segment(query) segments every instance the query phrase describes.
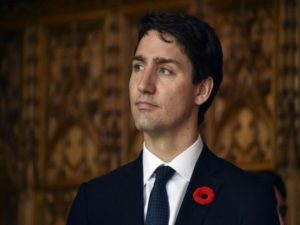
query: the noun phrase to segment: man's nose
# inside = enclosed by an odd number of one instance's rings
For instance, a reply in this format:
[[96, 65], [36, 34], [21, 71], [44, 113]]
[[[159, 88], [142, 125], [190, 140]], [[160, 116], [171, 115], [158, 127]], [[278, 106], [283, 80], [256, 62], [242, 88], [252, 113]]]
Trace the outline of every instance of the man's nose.
[[143, 93], [153, 94], [155, 92], [156, 88], [156, 78], [154, 72], [155, 71], [149, 70], [143, 73], [138, 85], [138, 90]]

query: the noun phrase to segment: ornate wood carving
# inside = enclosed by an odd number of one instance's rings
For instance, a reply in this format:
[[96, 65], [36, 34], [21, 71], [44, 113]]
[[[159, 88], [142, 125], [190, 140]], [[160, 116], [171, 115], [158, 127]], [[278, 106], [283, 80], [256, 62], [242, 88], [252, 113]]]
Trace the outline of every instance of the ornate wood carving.
[[279, 151], [280, 161], [282, 167], [300, 167], [300, 98], [300, 82], [299, 78], [300, 70], [300, 60], [299, 51], [300, 45], [299, 24], [300, 20], [299, 15], [300, 4], [299, 1], [291, 0], [282, 2], [281, 6], [280, 29], [282, 35], [280, 37], [280, 57], [279, 66], [280, 72], [278, 78], [278, 127], [278, 136], [277, 143]]
[[220, 8], [207, 5], [203, 12], [203, 16], [213, 24], [219, 35], [222, 43], [224, 54], [224, 80], [219, 94], [212, 108], [207, 114], [207, 121], [205, 129], [209, 142], [213, 149], [221, 156], [247, 169], [273, 168], [275, 164], [275, 129], [274, 124], [276, 112], [275, 110], [276, 60], [277, 50], [276, 37], [277, 24], [276, 17], [276, 4], [272, 2], [265, 5], [261, 4], [259, 8], [248, 1], [243, 1], [244, 5], [226, 6]]
[[283, 176], [287, 186], [287, 203], [289, 207], [288, 214], [288, 224], [300, 224], [300, 202], [294, 200], [300, 198], [300, 129], [300, 44], [300, 30], [299, 26], [300, 20], [300, 1], [296, 0], [280, 1], [280, 40], [280, 48], [278, 84], [277, 88], [278, 98], [276, 132], [277, 141], [276, 141], [278, 152], [279, 171]]
[[48, 76], [48, 80], [46, 102], [47, 102], [46, 115], [47, 125], [46, 130], [47, 140], [45, 158], [45, 180], [50, 183], [70, 181], [77, 182], [100, 173], [105, 169], [107, 162], [106, 153], [102, 152], [101, 143], [101, 131], [103, 120], [103, 107], [102, 94], [104, 67], [104, 41], [103, 20], [89, 22], [83, 22], [71, 21], [67, 23], [62, 22], [44, 26], [45, 36], [45, 65], [43, 73]]

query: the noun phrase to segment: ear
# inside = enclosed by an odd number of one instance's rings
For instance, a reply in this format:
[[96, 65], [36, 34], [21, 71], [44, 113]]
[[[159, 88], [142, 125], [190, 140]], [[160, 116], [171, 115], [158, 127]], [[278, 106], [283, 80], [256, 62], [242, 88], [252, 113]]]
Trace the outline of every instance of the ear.
[[214, 85], [212, 77], [209, 76], [209, 77], [205, 79], [199, 83], [197, 84], [196, 91], [195, 104], [199, 106], [206, 102], [208, 98], [209, 98], [213, 88], [213, 84]]

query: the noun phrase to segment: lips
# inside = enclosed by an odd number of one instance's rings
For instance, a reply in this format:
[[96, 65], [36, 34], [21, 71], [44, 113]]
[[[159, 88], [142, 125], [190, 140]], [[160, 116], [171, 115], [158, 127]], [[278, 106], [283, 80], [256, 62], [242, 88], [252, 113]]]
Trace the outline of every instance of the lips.
[[158, 107], [158, 105], [152, 103], [147, 101], [137, 101], [135, 104], [139, 110], [150, 110], [154, 109]]

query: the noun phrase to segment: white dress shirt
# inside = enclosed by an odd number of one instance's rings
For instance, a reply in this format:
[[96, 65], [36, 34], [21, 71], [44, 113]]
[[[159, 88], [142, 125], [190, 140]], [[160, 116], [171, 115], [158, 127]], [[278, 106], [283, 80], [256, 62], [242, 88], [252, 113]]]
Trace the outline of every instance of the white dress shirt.
[[197, 140], [189, 147], [180, 154], [170, 162], [166, 163], [150, 152], [145, 145], [145, 142], [143, 145], [143, 163], [144, 185], [144, 218], [146, 218], [147, 211], [149, 198], [152, 189], [155, 181], [155, 177], [154, 170], [161, 165], [166, 165], [172, 167], [176, 172], [170, 179], [166, 185], [167, 194], [168, 194], [170, 214], [169, 221], [169, 225], [174, 225], [181, 205], [187, 188], [193, 172], [196, 162], [202, 151], [203, 146], [203, 142], [200, 135], [199, 135]]

